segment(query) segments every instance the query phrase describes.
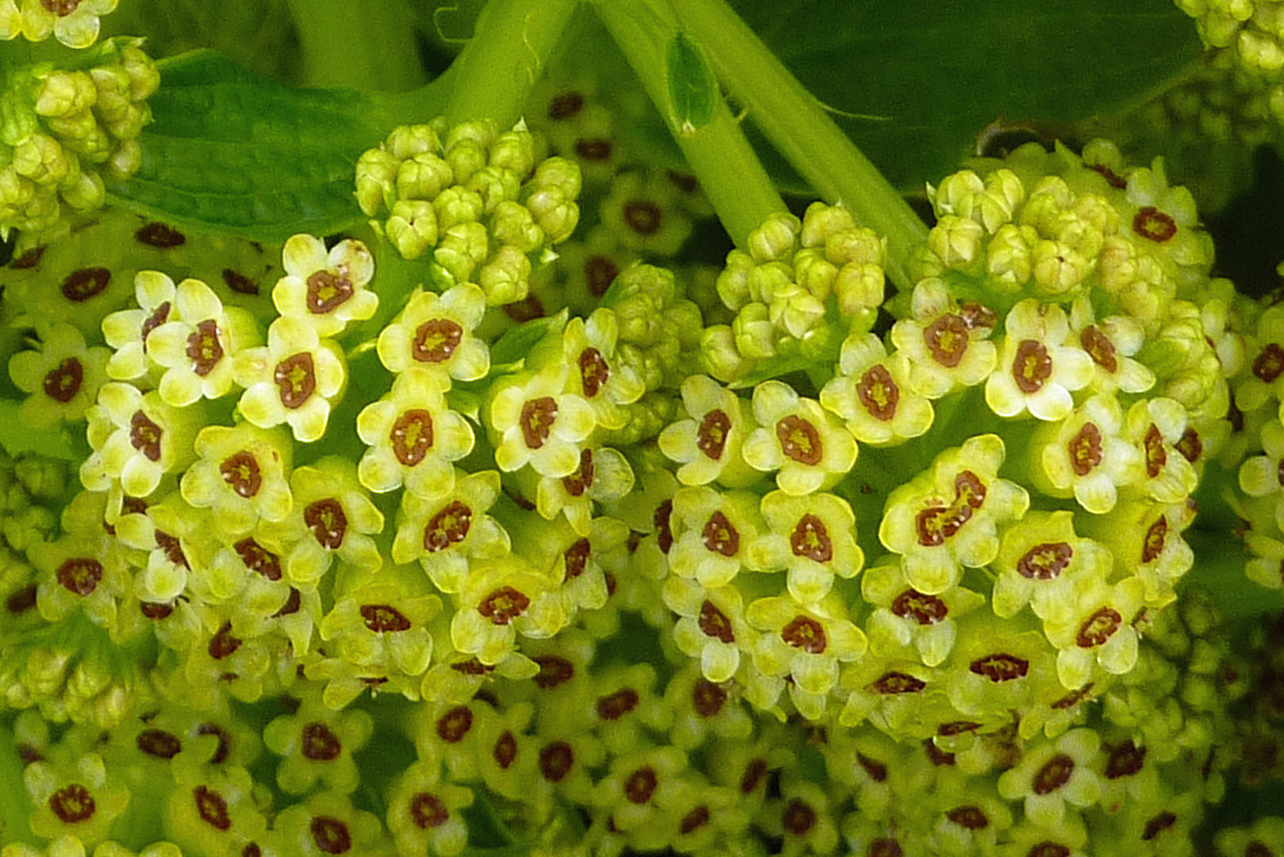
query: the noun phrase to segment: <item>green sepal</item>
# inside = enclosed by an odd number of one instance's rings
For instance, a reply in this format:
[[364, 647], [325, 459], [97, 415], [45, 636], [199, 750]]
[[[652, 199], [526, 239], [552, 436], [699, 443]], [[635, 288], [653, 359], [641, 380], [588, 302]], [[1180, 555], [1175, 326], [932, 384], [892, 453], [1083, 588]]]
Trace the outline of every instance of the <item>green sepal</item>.
[[[109, 183], [107, 190], [114, 202], [148, 216], [161, 218], [181, 228], [235, 234], [261, 241], [282, 241], [296, 233], [326, 234], [348, 228], [363, 220], [353, 195], [354, 165], [362, 152], [379, 144], [409, 102], [406, 96], [378, 96], [342, 89], [294, 89], [257, 76], [215, 52], [200, 49], [158, 63], [162, 87], [149, 101], [154, 121], [138, 139], [143, 149], [143, 165], [129, 181]], [[431, 114], [435, 97], [444, 103], [443, 87], [433, 84], [417, 93], [416, 115]]]

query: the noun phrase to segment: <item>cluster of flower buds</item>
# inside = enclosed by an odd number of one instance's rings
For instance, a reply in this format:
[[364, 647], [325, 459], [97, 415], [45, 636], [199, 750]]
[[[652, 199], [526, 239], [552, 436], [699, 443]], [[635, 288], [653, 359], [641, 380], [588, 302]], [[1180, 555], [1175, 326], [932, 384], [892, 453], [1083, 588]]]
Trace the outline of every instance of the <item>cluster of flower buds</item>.
[[140, 40], [113, 39], [79, 56], [74, 67], [56, 68], [48, 64], [33, 65], [8, 74], [5, 97], [10, 106], [0, 127], [4, 165], [0, 169], [0, 232], [16, 228], [25, 232], [48, 233], [69, 228], [63, 221], [63, 206], [80, 213], [100, 208], [104, 199], [104, 179], [125, 179], [141, 166], [141, 149], [136, 138], [152, 118], [146, 102], [159, 85], [159, 75], [151, 59], [139, 48]]
[[510, 304], [527, 298], [533, 268], [546, 264], [552, 247], [568, 238], [578, 224], [581, 177], [576, 164], [558, 157], [537, 161], [534, 138], [523, 124], [503, 133], [490, 121], [463, 122], [451, 127], [440, 116], [430, 124], [398, 127], [379, 148], [366, 151], [357, 162], [356, 199], [367, 216], [388, 212], [380, 227], [404, 259], [417, 259], [431, 253], [434, 283], [442, 288], [470, 282], [481, 286], [489, 306]]
[[1277, 121], [1284, 122], [1284, 6], [1277, 0], [1177, 0], [1177, 6], [1197, 21], [1200, 36], [1207, 47], [1224, 50], [1246, 72], [1262, 81], [1268, 88], [1269, 109]]
[[730, 325], [711, 325], [704, 333], [705, 365], [710, 374], [724, 381], [734, 381], [750, 373], [755, 364], [771, 358], [791, 358], [812, 364], [832, 359], [844, 335], [869, 332], [883, 303], [885, 242], [868, 229], [857, 226], [853, 217], [843, 207], [812, 203], [802, 220], [782, 212], [752, 232], [747, 250], [732, 250], [716, 283], [717, 295], [736, 316]]

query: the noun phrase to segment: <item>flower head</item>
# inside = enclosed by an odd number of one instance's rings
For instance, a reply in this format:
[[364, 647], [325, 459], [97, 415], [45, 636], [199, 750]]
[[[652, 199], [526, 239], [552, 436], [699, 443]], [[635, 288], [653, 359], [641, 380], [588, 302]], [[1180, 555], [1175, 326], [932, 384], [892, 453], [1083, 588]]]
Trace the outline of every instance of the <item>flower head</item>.
[[287, 316], [274, 321], [268, 330], [268, 346], [243, 350], [235, 356], [233, 364], [234, 379], [245, 389], [238, 407], [248, 421], [262, 428], [268, 428], [285, 423], [289, 424], [297, 440], [305, 442], [317, 440], [324, 434], [332, 405], [331, 400], [337, 397], [347, 380], [347, 371], [342, 353], [332, 341], [319, 338], [315, 329], [300, 319]]
[[758, 425], [745, 440], [743, 450], [745, 460], [755, 469], [768, 472], [777, 471], [777, 484], [788, 495], [797, 496], [832, 487], [851, 469], [857, 458], [857, 447], [854, 438], [813, 400], [800, 397], [792, 388], [779, 381], [767, 381], [756, 387], [753, 397], [753, 410]]
[[288, 275], [280, 279], [273, 290], [273, 300], [281, 315], [297, 317], [309, 323], [321, 337], [332, 337], [341, 333], [350, 321], [369, 319], [377, 309], [378, 295], [366, 288], [374, 273], [373, 256], [362, 242], [350, 239], [341, 240], [327, 253], [323, 241], [313, 236], [301, 233], [289, 239], [283, 247], [283, 265]]
[[1004, 417], [1014, 417], [1026, 412], [1042, 420], [1059, 420], [1068, 415], [1074, 404], [1070, 392], [1083, 388], [1092, 380], [1094, 367], [1093, 359], [1072, 339], [1067, 316], [1058, 305], [1041, 303], [1035, 299], [1026, 299], [1014, 306], [1005, 320], [1005, 334], [997, 367], [986, 382], [986, 402], [995, 412]]

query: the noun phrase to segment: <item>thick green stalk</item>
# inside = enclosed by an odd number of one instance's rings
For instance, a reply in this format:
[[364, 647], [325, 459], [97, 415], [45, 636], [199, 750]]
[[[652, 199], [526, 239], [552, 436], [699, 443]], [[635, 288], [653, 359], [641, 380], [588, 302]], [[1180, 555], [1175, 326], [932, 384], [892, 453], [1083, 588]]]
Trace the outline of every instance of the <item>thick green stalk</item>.
[[722, 0], [674, 0], [673, 5], [687, 30], [704, 46], [719, 77], [773, 144], [827, 202], [844, 204], [862, 223], [888, 238], [887, 274], [901, 290], [912, 286], [908, 265], [912, 249], [926, 238], [927, 228], [894, 188], [830, 118], [822, 105], [800, 84], [767, 47]]
[[725, 102], [715, 91], [709, 120], [698, 128], [682, 120], [673, 103], [666, 53], [672, 40], [683, 37], [676, 20], [667, 21], [649, 11], [646, 6], [619, 2], [615, 0], [600, 0], [594, 4], [596, 12], [638, 76], [681, 150], [727, 232], [739, 248], [746, 248], [750, 232], [760, 226], [774, 213], [787, 212], [787, 208]]
[[418, 59], [414, 33], [415, 16], [409, 5], [402, 3], [354, 3], [349, 0], [290, 0], [289, 4], [300, 43], [306, 84], [314, 86], [342, 86], [369, 91], [400, 91], [422, 85], [426, 80]]
[[551, 58], [579, 0], [490, 0], [478, 17], [473, 38], [451, 65], [456, 74], [455, 85], [445, 116], [451, 124], [474, 119], [493, 119], [502, 128], [512, 127], [520, 117], [531, 90]]

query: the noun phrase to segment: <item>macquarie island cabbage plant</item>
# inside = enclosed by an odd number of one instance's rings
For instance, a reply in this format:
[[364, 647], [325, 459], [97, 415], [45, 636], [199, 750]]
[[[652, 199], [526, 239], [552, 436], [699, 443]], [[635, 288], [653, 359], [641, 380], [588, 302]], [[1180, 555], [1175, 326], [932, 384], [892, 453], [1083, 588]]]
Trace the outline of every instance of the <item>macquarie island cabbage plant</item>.
[[1084, 857], [1088, 855], [1284, 856], [1279, 780], [1284, 774], [1284, 321], [1274, 267], [1284, 255], [1277, 172], [1284, 112], [1284, 5], [1274, 0], [1089, 0], [1004, 4], [760, 2], [756, 0], [298, 0], [0, 0], [0, 224], [6, 261], [0, 280], [0, 855], [7, 857], [630, 854]]

